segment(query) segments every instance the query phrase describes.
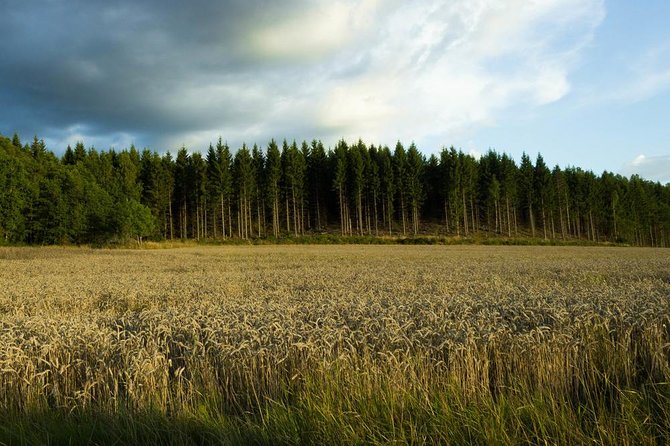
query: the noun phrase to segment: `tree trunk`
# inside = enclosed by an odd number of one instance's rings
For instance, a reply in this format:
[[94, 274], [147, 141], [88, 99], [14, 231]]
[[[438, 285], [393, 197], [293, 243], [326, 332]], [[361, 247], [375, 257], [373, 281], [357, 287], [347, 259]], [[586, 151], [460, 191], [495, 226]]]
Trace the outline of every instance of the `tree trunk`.
[[356, 229], [358, 230], [358, 235], [363, 235], [363, 200], [361, 197], [361, 192], [359, 189], [358, 194], [358, 198], [356, 204], [356, 209], [358, 224]]
[[218, 238], [218, 228], [217, 215], [216, 209], [213, 209], [212, 216], [212, 227], [214, 232], [213, 236], [215, 240], [216, 239]]
[[571, 223], [569, 207], [569, 203], [568, 198], [566, 193], [566, 220], [568, 236], [571, 236], [572, 234], [571, 227]]
[[529, 214], [531, 226], [532, 237], [535, 238], [535, 227], [534, 214], [532, 206], [532, 204], [530, 204], [529, 207]]
[[343, 208], [342, 193], [340, 188], [338, 192], [339, 202], [340, 213], [341, 231], [341, 235], [344, 236], [344, 213]]
[[280, 226], [279, 223], [279, 215], [278, 217], [279, 211], [278, 198], [275, 193], [273, 197], [273, 201], [272, 205], [273, 207], [272, 211], [273, 217], [273, 234], [276, 239], [279, 235]]
[[286, 218], [287, 230], [289, 237], [290, 235], [291, 230], [290, 227], [290, 220], [289, 201], [287, 197], [285, 200]]
[[200, 238], [200, 211], [199, 206], [196, 205], [196, 240], [199, 240]]
[[172, 199], [171, 194], [168, 194], [169, 202], [169, 214], [170, 236], [170, 240], [173, 240], [174, 236], [173, 231], [174, 228], [173, 221]]
[[226, 240], [226, 222], [225, 215], [224, 198], [223, 194], [220, 195], [221, 203], [221, 213], [222, 235], [222, 239]]
[[228, 231], [231, 237], [233, 236], [232, 217], [232, 208], [231, 201], [229, 198], [228, 203]]
[[317, 189], [316, 196], [316, 218], [317, 230], [321, 231], [321, 221], [320, 202], [319, 195]]
[[473, 233], [478, 231], [479, 227], [478, 214], [476, 217], [475, 214], [475, 208], [473, 198], [471, 194], [470, 199], [470, 209], [472, 218], [471, 223]]
[[515, 230], [515, 236], [518, 237], [518, 219], [516, 207], [513, 207], [513, 214]]
[[298, 217], [297, 213], [296, 204], [295, 191], [293, 187], [291, 187], [292, 203], [293, 213], [294, 233], [297, 238], [298, 235]]
[[447, 233], [447, 235], [450, 231], [449, 223], [448, 210], [448, 204], [446, 198], [443, 203], [444, 209], [445, 228]]
[[238, 202], [238, 210], [237, 214], [238, 218], [238, 237], [245, 240], [245, 224], [244, 219], [245, 221], [246, 208], [244, 204], [244, 200], [243, 197], [239, 197]]
[[580, 221], [579, 210], [576, 210], [575, 221], [576, 234], [578, 239], [581, 239], [581, 228]]
[[467, 238], [468, 234], [468, 210], [466, 204], [465, 191], [462, 191], [463, 211], [464, 232], [464, 234]]
[[555, 221], [554, 214], [552, 211], [550, 218], [551, 227], [552, 235], [552, 239], [554, 239], [556, 238], [555, 227]]
[[612, 209], [613, 229], [613, 241], [616, 241], [618, 237], [617, 228], [616, 214], [616, 210], [614, 204], [612, 204]]
[[261, 236], [261, 213], [260, 202], [258, 199], [256, 205], [257, 214], [258, 232], [257, 232], [259, 239]]
[[207, 203], [206, 198], [205, 201], [203, 208], [203, 235], [206, 240], [208, 237], [208, 232]]
[[401, 205], [401, 212], [403, 231], [403, 236], [407, 235], [406, 234], [406, 212], [405, 207], [403, 194], [401, 193], [400, 197]]
[[373, 193], [374, 204], [373, 208], [374, 212], [374, 220], [375, 236], [379, 236], [378, 227], [378, 217], [377, 196], [377, 192]]
[[563, 208], [560, 202], [560, 197], [559, 200], [559, 208], [558, 206], [559, 212], [559, 216], [561, 232], [562, 239], [565, 240], [566, 236], [566, 232], [564, 219], [563, 212]]
[[510, 211], [509, 198], [506, 194], [506, 209], [507, 219], [508, 233], [508, 237], [511, 237], [511, 226]]
[[543, 225], [544, 239], [547, 240], [547, 231], [546, 216], [546, 212], [543, 198], [542, 200], [542, 215]]
[[188, 237], [188, 229], [187, 222], [188, 224], [187, 212], [186, 203], [184, 203], [183, 207], [182, 220], [183, 218], [181, 227], [182, 231], [182, 238], [184, 239]]

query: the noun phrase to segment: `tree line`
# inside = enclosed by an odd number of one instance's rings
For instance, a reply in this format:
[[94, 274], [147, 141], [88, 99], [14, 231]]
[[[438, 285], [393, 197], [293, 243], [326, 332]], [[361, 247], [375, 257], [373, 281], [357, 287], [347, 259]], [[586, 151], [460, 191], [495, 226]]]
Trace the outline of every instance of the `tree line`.
[[175, 155], [132, 147], [123, 151], [87, 149], [81, 141], [58, 157], [37, 137], [25, 145], [16, 134], [10, 139], [0, 135], [0, 238], [6, 242], [35, 244], [98, 243], [131, 238], [172, 239], [241, 239], [294, 236], [319, 233], [379, 236], [412, 236], [422, 234], [472, 237], [479, 234], [500, 236], [624, 243], [653, 246], [670, 246], [670, 186], [641, 179], [635, 175], [629, 178], [607, 172], [599, 176], [576, 167], [548, 167], [539, 153], [534, 161], [525, 153], [518, 164], [509, 155], [489, 151], [479, 159], [450, 147], [426, 158], [413, 144], [390, 147], [340, 141], [328, 150], [320, 141], [296, 143], [270, 141], [265, 148], [244, 146], [234, 151], [220, 139], [203, 153], [180, 148]]

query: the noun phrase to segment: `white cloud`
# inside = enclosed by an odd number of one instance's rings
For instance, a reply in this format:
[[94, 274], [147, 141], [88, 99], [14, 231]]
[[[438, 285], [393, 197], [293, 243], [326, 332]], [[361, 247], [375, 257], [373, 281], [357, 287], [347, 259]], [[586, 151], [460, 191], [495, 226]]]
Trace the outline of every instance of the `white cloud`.
[[[121, 150], [129, 147], [135, 143], [136, 136], [125, 132], [115, 132], [102, 134], [89, 126], [81, 124], [76, 124], [64, 129], [53, 129], [49, 132], [50, 136], [45, 138], [45, 143], [50, 150], [57, 152], [61, 151], [68, 146], [74, 148], [77, 143], [84, 142], [87, 149], [93, 147], [99, 150], [106, 150], [110, 149]], [[139, 150], [143, 147], [137, 147]]]
[[665, 90], [670, 89], [670, 67], [663, 69], [650, 69], [646, 71], [638, 71], [633, 78], [612, 93], [608, 95], [609, 99], [616, 101], [627, 102], [638, 102], [648, 99]]
[[[352, 2], [338, 2], [294, 16], [271, 32], [257, 34], [264, 50], [277, 56], [320, 56], [312, 71], [308, 70], [300, 81], [316, 108], [304, 118], [315, 119], [317, 126], [351, 139], [361, 137], [379, 141], [442, 139], [446, 144], [448, 137], [477, 125], [494, 125], [498, 115], [513, 106], [536, 107], [559, 100], [571, 90], [568, 75], [577, 54], [604, 16], [603, 2], [599, 0], [574, 0], [528, 1], [465, 0], [455, 1], [394, 2], [394, 8], [373, 7], [371, 2], [363, 2], [361, 7]], [[328, 73], [358, 62], [365, 60], [362, 68], [352, 70], [354, 76], [332, 77]], [[363, 20], [356, 22], [358, 8], [364, 9]], [[319, 24], [316, 31], [311, 29], [311, 23]], [[321, 21], [315, 19], [315, 14], [321, 15]]]
[[613, 85], [608, 85], [602, 89], [593, 91], [583, 97], [582, 102], [587, 105], [605, 103], [635, 103], [649, 99], [664, 91], [670, 90], [670, 42], [664, 42], [644, 52], [636, 57], [632, 57], [620, 64], [621, 70], [619, 74], [620, 79]]
[[621, 168], [619, 173], [626, 176], [636, 174], [643, 178], [653, 181], [657, 181], [663, 183], [663, 184], [670, 183], [670, 155], [665, 155], [647, 156], [642, 153]]
[[316, 59], [338, 50], [351, 42], [356, 37], [374, 25], [372, 21], [373, 15], [376, 8], [377, 0], [363, 0], [359, 2], [347, 1], [334, 1], [315, 3], [300, 14], [293, 14], [276, 23], [266, 24], [254, 31], [251, 36], [252, 48], [262, 56], [284, 60]]

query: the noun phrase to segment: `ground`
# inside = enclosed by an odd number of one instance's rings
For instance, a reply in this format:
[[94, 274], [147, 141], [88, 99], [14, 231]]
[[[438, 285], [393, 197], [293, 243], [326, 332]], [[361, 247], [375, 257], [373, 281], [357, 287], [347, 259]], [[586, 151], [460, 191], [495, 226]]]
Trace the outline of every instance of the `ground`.
[[0, 383], [1, 391], [0, 443], [80, 441], [82, 428], [91, 443], [134, 442], [215, 443], [221, 441], [260, 443], [491, 443], [654, 443], [669, 441], [670, 413], [670, 256], [666, 250], [611, 247], [431, 246], [199, 246], [177, 249], [133, 250], [99, 250], [83, 248], [0, 248]]

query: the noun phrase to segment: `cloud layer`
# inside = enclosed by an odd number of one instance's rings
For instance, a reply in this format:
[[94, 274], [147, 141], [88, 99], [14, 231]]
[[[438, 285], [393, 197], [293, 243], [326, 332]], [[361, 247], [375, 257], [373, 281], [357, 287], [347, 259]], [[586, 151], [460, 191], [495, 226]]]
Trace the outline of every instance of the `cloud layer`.
[[645, 156], [644, 154], [640, 154], [634, 159], [626, 164], [621, 168], [620, 173], [625, 176], [629, 176], [636, 174], [646, 179], [659, 182], [662, 184], [670, 184], [670, 155]]
[[66, 144], [82, 138], [87, 144], [127, 146], [132, 142], [161, 150], [187, 145], [198, 150], [220, 135], [235, 145], [242, 141], [264, 143], [272, 137], [321, 138], [330, 143], [340, 137], [392, 144], [396, 140], [415, 140], [429, 150], [453, 141], [453, 136], [479, 126], [495, 124], [497, 117], [521, 107], [527, 109], [558, 101], [570, 91], [569, 73], [580, 52], [604, 17], [603, 0], [462, 0], [458, 1], [294, 0], [283, 2], [233, 0], [221, 2], [129, 1], [108, 2], [98, 1], [41, 2], [39, 8], [30, 2], [9, 0], [0, 19], [4, 37], [0, 41], [0, 98], [5, 105], [0, 112], [1, 131], [44, 136], [57, 152]]

